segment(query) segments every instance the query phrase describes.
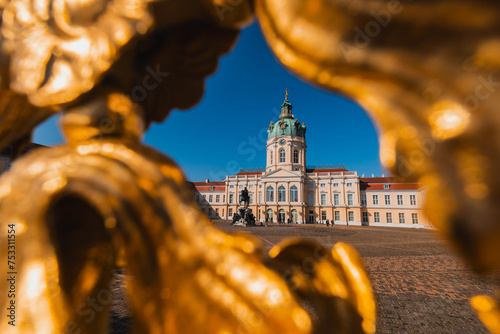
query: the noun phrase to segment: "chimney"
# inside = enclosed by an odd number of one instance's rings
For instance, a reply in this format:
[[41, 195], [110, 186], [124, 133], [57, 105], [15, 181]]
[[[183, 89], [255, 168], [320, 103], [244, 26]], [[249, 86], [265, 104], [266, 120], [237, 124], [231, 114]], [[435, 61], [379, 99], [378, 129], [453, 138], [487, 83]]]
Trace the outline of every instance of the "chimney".
[[366, 177], [365, 176], [364, 172], [362, 175], [362, 178]]
[[374, 174], [372, 172], [372, 177], [374, 177]]
[[209, 179], [207, 178], [205, 182], [208, 183], [209, 183]]

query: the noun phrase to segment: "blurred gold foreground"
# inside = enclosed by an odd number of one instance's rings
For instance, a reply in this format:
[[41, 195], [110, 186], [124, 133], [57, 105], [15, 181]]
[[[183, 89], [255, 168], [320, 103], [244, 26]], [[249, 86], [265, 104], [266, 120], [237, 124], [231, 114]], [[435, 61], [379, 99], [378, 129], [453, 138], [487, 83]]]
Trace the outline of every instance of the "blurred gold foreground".
[[[210, 226], [195, 204], [180, 169], [169, 159], [140, 142], [150, 123], [163, 121], [172, 109], [187, 109], [200, 101], [206, 77], [216, 70], [219, 57], [230, 51], [240, 29], [256, 17], [271, 48], [283, 65], [311, 83], [350, 96], [368, 111], [381, 131], [381, 162], [401, 179], [423, 181], [429, 188], [425, 214], [477, 272], [497, 271], [500, 264], [500, 193], [500, 154], [500, 121], [497, 110], [500, 103], [500, 3], [488, 0], [434, 1], [255, 0], [175, 0], [151, 1], [131, 0], [47, 1], [13, 0], [2, 2], [0, 108], [0, 146], [25, 143], [36, 126], [54, 113], [63, 112], [61, 125], [68, 142], [59, 147], [36, 150], [22, 158], [0, 180], [1, 259], [8, 263], [7, 230], [12, 225], [16, 232], [17, 326], [0, 322], [1, 333], [101, 333], [106, 332], [109, 306], [89, 318], [83, 311], [92, 300], [105, 297], [114, 267], [124, 267], [130, 280], [126, 282], [136, 333], [374, 333], [376, 312], [373, 293], [361, 259], [351, 246], [339, 243], [330, 251], [315, 243], [299, 239], [287, 240], [264, 255], [258, 240], [248, 236], [230, 236]], [[480, 295], [471, 301], [480, 318], [493, 333], [500, 333], [499, 299]], [[313, 258], [312, 270], [292, 269]], [[11, 301], [2, 293], [0, 307], [6, 311]], [[145, 69], [161, 86], [144, 80]], [[8, 292], [9, 282], [2, 278], [0, 289]]]

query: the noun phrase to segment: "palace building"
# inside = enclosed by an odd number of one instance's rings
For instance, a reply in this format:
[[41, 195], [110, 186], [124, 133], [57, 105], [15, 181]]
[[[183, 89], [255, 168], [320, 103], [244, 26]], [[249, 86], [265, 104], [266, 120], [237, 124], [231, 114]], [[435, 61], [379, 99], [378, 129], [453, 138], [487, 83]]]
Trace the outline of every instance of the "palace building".
[[298, 121], [292, 113], [292, 105], [286, 96], [281, 108], [281, 113], [278, 122], [269, 124], [266, 155], [266, 168], [241, 170], [237, 175], [230, 175], [220, 182], [205, 181], [192, 183], [196, 190], [195, 199], [209, 218], [231, 219], [241, 206], [240, 201], [240, 192], [247, 187], [250, 199], [250, 208], [258, 221], [286, 222], [289, 218], [293, 223], [325, 223], [327, 219], [335, 224], [344, 225], [394, 226], [407, 227], [430, 227], [422, 212], [425, 191], [419, 183], [401, 183], [390, 177], [361, 177], [357, 172], [345, 169], [344, 165], [310, 166], [306, 165], [306, 125]]

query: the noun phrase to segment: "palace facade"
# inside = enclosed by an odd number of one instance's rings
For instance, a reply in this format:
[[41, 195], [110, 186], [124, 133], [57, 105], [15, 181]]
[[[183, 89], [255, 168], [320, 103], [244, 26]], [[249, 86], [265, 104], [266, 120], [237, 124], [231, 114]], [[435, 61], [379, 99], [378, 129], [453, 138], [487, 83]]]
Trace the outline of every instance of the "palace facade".
[[240, 202], [240, 193], [245, 187], [249, 190], [250, 203], [249, 207], [259, 221], [265, 221], [266, 217], [273, 222], [290, 220], [296, 223], [325, 223], [327, 219], [335, 224], [344, 225], [362, 225], [412, 227], [430, 227], [422, 212], [425, 191], [419, 183], [401, 183], [390, 177], [360, 177], [356, 171], [348, 171], [343, 165], [311, 166], [306, 165], [306, 126], [297, 120], [292, 113], [292, 105], [287, 97], [281, 107], [281, 113], [278, 122], [269, 124], [265, 168], [242, 170], [237, 174], [228, 176], [221, 182], [206, 181], [193, 183], [196, 190], [195, 199], [206, 214], [211, 218], [231, 219], [241, 206]]

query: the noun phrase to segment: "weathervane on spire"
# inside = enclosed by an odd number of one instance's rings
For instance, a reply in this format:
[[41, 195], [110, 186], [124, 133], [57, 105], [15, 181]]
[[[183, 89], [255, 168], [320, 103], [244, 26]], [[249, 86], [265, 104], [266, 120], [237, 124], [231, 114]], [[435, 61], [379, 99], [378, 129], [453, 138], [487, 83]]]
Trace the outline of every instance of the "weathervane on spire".
[[286, 91], [285, 100], [288, 100], [288, 90], [286, 87]]

